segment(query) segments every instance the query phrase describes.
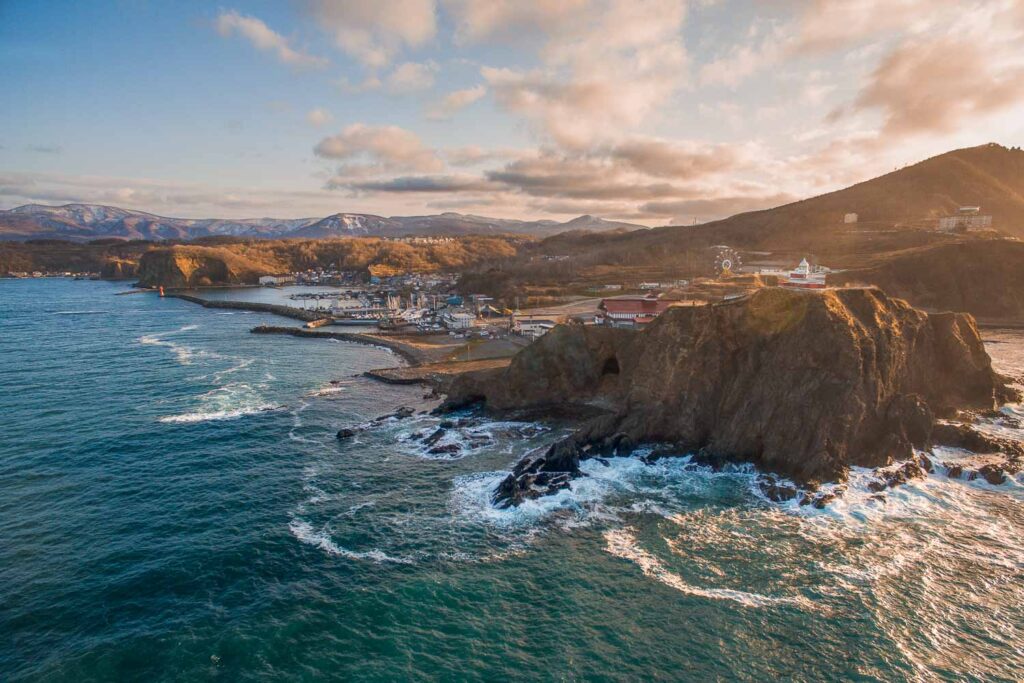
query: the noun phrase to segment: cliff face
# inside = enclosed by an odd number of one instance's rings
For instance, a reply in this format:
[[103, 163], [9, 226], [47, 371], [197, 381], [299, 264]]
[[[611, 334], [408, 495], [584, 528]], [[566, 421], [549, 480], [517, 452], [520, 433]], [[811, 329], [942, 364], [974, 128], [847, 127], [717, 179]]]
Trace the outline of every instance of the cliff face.
[[991, 366], [971, 316], [960, 314], [928, 315], [873, 288], [812, 292], [763, 289], [745, 299], [711, 306], [670, 309], [642, 332], [575, 326], [557, 328], [517, 355], [506, 370], [462, 377], [454, 383], [447, 405], [451, 407], [482, 399], [489, 409], [542, 409], [571, 403], [606, 409], [606, 415], [587, 424], [576, 441], [592, 443], [614, 437], [616, 443], [671, 442], [682, 448], [749, 462], [804, 483], [842, 480], [849, 465], [876, 466], [911, 456], [912, 448], [927, 445], [935, 415], [950, 414], [960, 408], [989, 409], [1008, 395]]
[[143, 254], [138, 269], [141, 286], [163, 286], [171, 288], [184, 288], [216, 284], [255, 284], [260, 275], [275, 272], [279, 269], [279, 265], [246, 258], [225, 249], [189, 245], [153, 249]]
[[907, 299], [914, 305], [930, 309], [966, 311], [980, 318], [1024, 321], [1024, 270], [1024, 241], [971, 239], [960, 242], [912, 251], [892, 258], [874, 267], [847, 271], [830, 276], [830, 282], [843, 285], [866, 284], [878, 286], [891, 295]]
[[125, 279], [137, 277], [138, 271], [138, 263], [130, 260], [113, 258], [104, 262], [103, 266], [100, 270], [100, 276], [105, 279]]

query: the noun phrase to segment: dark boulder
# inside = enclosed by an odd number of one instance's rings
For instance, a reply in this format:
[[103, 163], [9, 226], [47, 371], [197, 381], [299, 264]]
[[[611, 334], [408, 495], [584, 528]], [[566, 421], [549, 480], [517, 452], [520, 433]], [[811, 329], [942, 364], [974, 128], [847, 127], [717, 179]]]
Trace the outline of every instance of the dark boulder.
[[447, 430], [443, 428], [439, 427], [430, 435], [423, 440], [424, 446], [432, 446], [445, 436]]
[[782, 481], [775, 477], [770, 475], [761, 475], [757, 478], [756, 483], [760, 491], [770, 500], [776, 502], [782, 502], [796, 498], [800, 490], [793, 484], [788, 482]]

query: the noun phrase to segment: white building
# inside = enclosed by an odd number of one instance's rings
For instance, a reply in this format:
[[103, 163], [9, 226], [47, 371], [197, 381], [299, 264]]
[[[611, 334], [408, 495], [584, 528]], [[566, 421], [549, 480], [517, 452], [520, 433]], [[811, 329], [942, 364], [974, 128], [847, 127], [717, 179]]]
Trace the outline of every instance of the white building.
[[513, 330], [517, 334], [534, 338], [538, 338], [557, 325], [555, 322], [549, 319], [516, 319]]
[[268, 275], [260, 276], [258, 282], [260, 286], [278, 286], [288, 284], [292, 284], [296, 281], [294, 275], [285, 274], [280, 275]]
[[858, 213], [846, 213], [844, 217], [844, 224], [854, 224], [858, 222]]
[[981, 215], [981, 207], [977, 206], [967, 206], [959, 208], [958, 212], [954, 215], [939, 218], [938, 230], [945, 232], [965, 232], [972, 230], [988, 229], [992, 227], [992, 215]]
[[640, 290], [656, 290], [660, 288], [659, 282], [642, 282], [638, 285]]
[[445, 327], [450, 330], [461, 330], [473, 327], [474, 321], [474, 316], [464, 311], [450, 311], [443, 314], [442, 321]]

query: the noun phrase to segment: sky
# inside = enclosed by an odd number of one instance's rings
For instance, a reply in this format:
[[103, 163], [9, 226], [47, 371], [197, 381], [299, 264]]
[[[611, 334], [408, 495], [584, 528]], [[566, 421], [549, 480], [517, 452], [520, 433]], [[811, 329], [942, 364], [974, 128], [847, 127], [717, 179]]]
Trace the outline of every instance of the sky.
[[584, 213], [647, 225], [690, 224], [829, 192], [955, 148], [993, 142], [1009, 146], [1024, 145], [1024, 0], [298, 0], [205, 2], [140, 0], [0, 0], [0, 209], [26, 204], [101, 203], [177, 217], [311, 217], [343, 212], [412, 216], [450, 211], [499, 217], [564, 220]]

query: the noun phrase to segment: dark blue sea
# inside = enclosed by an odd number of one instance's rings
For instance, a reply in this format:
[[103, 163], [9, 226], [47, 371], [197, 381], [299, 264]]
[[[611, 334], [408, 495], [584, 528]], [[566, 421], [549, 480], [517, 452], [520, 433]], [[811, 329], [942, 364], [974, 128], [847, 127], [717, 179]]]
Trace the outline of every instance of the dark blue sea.
[[[208, 680], [483, 681], [812, 680], [845, 681], [1020, 680], [1024, 669], [1024, 488], [1019, 480], [1000, 486], [946, 479], [942, 471], [874, 500], [863, 484], [868, 473], [854, 472], [847, 495], [824, 511], [768, 503], [758, 494], [749, 469], [717, 473], [688, 466], [682, 457], [647, 465], [632, 457], [585, 463], [588, 475], [557, 496], [504, 512], [490, 507], [488, 494], [515, 460], [559, 435], [558, 426], [485, 421], [469, 416], [445, 438], [462, 444], [460, 455], [429, 454], [409, 436], [434, 429], [440, 419], [426, 415], [383, 422], [340, 444], [333, 434], [404, 406], [430, 409], [421, 387], [383, 385], [359, 376], [363, 371], [401, 362], [386, 350], [334, 341], [249, 334], [257, 323], [296, 324], [270, 315], [210, 309], [149, 294], [117, 295], [123, 284], [49, 279], [0, 282], [0, 681], [193, 681]], [[991, 331], [985, 337], [1000, 367], [1024, 374], [1024, 333]], [[1011, 406], [985, 427], [1021, 437], [1022, 408]]]

